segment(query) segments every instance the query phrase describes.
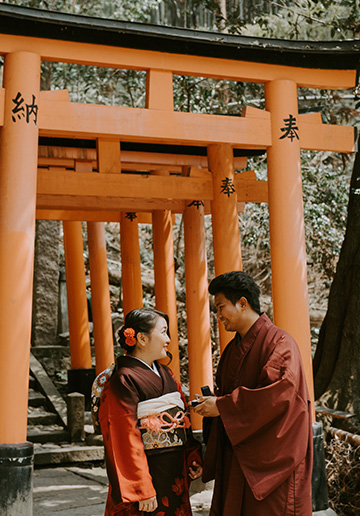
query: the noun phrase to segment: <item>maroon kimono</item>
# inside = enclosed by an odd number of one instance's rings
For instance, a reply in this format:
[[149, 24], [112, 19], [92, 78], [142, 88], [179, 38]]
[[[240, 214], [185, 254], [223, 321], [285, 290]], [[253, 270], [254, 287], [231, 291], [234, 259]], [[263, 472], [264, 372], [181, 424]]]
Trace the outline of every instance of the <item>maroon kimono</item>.
[[138, 501], [157, 496], [158, 508], [153, 512], [144, 514], [158, 516], [191, 516], [191, 509], [189, 500], [187, 468], [195, 460], [201, 464], [200, 445], [189, 433], [187, 444], [173, 447], [145, 450], [137, 416], [137, 406], [139, 402], [156, 398], [169, 393], [179, 391], [182, 396], [181, 387], [176, 381], [170, 369], [166, 366], [156, 363], [160, 376], [140, 361], [130, 356], [118, 357], [114, 373], [106, 384], [101, 395], [98, 414], [105, 447], [106, 464], [109, 481], [109, 491], [106, 507], [105, 516], [114, 516], [143, 515], [138, 509]]
[[204, 461], [204, 482], [215, 479], [215, 486], [210, 516], [311, 516], [312, 432], [310, 402], [299, 349], [290, 335], [273, 325], [264, 313], [242, 339], [238, 333], [227, 346], [221, 358], [217, 373], [217, 405], [221, 417], [204, 419], [204, 436], [207, 441], [207, 448]]

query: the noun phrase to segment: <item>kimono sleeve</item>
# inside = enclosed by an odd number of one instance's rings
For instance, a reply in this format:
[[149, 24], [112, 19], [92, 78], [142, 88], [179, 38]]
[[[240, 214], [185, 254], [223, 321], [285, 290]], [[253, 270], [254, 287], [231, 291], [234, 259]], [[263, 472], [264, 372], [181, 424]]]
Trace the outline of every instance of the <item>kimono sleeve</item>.
[[300, 358], [293, 356], [290, 350], [280, 346], [279, 351], [274, 352], [262, 369], [257, 388], [251, 389], [241, 386], [235, 389], [232, 393], [218, 398], [217, 404], [224, 427], [233, 447], [235, 454], [256, 499], [262, 499], [284, 482], [306, 456], [309, 445], [309, 423], [310, 413], [306, 387], [300, 388], [304, 381]]
[[111, 487], [111, 494], [115, 504], [122, 502], [131, 503], [157, 496], [153, 485], [140, 432], [137, 426], [137, 410], [138, 394], [127, 378], [113, 378], [108, 388], [104, 390], [101, 400], [99, 411], [99, 418], [104, 441], [108, 474]]

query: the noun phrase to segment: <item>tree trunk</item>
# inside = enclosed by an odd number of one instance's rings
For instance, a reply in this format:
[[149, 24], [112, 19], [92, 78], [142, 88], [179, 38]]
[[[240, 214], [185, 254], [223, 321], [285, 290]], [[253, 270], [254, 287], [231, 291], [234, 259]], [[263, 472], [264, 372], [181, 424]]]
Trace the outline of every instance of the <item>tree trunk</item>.
[[321, 327], [318, 343], [314, 359], [314, 371], [315, 399], [321, 398], [321, 403], [331, 408], [357, 413], [357, 423], [359, 423], [360, 405], [360, 154], [357, 152], [355, 160], [350, 186], [347, 227], [335, 276], [330, 291], [327, 312]]

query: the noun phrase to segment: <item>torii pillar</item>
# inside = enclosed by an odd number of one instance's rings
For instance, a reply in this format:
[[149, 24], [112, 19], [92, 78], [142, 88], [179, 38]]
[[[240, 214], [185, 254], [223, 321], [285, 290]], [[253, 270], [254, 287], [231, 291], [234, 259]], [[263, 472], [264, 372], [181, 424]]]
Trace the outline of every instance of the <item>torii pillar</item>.
[[130, 212], [128, 213], [121, 213], [120, 222], [120, 236], [122, 279], [122, 300], [124, 317], [130, 311], [134, 309], [143, 307], [143, 295], [142, 288], [141, 267], [138, 222], [137, 217], [135, 213]]
[[269, 206], [273, 306], [274, 323], [291, 334], [299, 346], [303, 361], [310, 394], [313, 400], [313, 384], [310, 327], [308, 298], [307, 275], [301, 170], [300, 153], [300, 136], [297, 124], [298, 114], [297, 84], [288, 80], [276, 80], [265, 84], [265, 94], [266, 108], [271, 114], [272, 145], [267, 150]]
[[86, 395], [86, 401], [89, 403], [88, 385], [93, 377], [91, 351], [90, 344], [89, 323], [86, 290], [86, 284], [84, 260], [83, 255], [83, 242], [81, 221], [63, 221], [65, 262], [68, 309], [70, 344], [71, 369], [68, 370], [68, 386], [69, 392], [80, 392]]
[[[190, 399], [194, 399], [196, 393], [201, 394], [201, 387], [208, 385], [212, 391], [213, 385], [212, 354], [211, 349], [210, 320], [206, 250], [204, 218], [204, 204], [200, 201], [197, 203], [188, 205], [184, 212], [185, 267], [187, 322], [189, 379], [190, 389]], [[202, 417], [191, 410], [192, 425], [194, 429], [202, 429]]]
[[[233, 161], [233, 150], [231, 144], [212, 144], [208, 146], [207, 152], [209, 169], [212, 173], [213, 183], [213, 200], [211, 203], [212, 219], [213, 241], [215, 272], [216, 276], [230, 271], [242, 269], [241, 249], [238, 217], [237, 196], [235, 189], [234, 182], [235, 175]], [[219, 332], [220, 350], [223, 351], [227, 344], [232, 338], [232, 333], [226, 332], [223, 325], [219, 324]]]
[[32, 489], [33, 445], [26, 441], [27, 433], [27, 417], [29, 374], [34, 251], [38, 144], [38, 104], [40, 92], [40, 55], [22, 51], [7, 54], [5, 58], [3, 86], [5, 90], [4, 111], [4, 122], [1, 133], [0, 150], [0, 377], [3, 388], [0, 397], [0, 482], [2, 489], [0, 507], [7, 516], [32, 515]]
[[111, 313], [109, 285], [109, 279], [107, 263], [106, 242], [104, 223], [100, 222], [87, 222], [91, 290], [93, 325], [94, 346], [95, 350], [96, 374], [99, 374], [114, 362], [114, 352]]
[[178, 380], [180, 380], [180, 364], [178, 338], [177, 309], [176, 300], [175, 275], [173, 232], [172, 225], [172, 215], [170, 210], [154, 210], [152, 214], [153, 234], [154, 267], [156, 308], [161, 311], [167, 313], [169, 317], [169, 327], [171, 339], [169, 347], [172, 357], [171, 368]]

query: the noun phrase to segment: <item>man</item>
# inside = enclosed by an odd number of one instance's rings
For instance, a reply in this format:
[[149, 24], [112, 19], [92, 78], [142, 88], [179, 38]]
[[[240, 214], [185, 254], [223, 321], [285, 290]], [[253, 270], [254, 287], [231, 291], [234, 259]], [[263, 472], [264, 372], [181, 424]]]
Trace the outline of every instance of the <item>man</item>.
[[239, 270], [217, 276], [209, 285], [209, 292], [215, 296], [215, 305], [218, 317], [228, 331], [237, 333], [223, 352], [216, 375], [216, 396], [198, 397], [202, 402], [194, 410], [204, 417], [204, 438], [207, 443], [204, 464], [204, 483], [215, 478], [215, 484], [210, 516], [311, 516], [312, 432], [310, 402], [299, 350], [296, 343], [289, 334], [273, 325], [266, 314], [261, 314], [259, 299], [260, 290], [251, 277]]

